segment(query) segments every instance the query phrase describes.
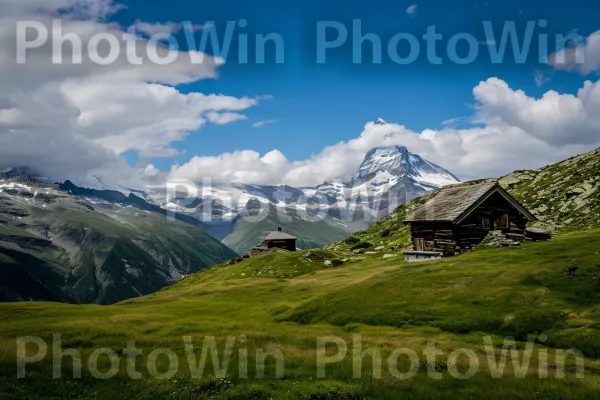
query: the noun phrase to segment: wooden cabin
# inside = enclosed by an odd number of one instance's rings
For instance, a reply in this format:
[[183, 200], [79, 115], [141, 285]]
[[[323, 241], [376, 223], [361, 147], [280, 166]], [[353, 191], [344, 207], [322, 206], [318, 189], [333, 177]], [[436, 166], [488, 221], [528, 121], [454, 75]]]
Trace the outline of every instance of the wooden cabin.
[[405, 218], [404, 224], [410, 224], [414, 251], [422, 251], [439, 252], [446, 256], [452, 256], [474, 248], [493, 230], [500, 230], [510, 239], [522, 242], [525, 238], [526, 223], [536, 221], [533, 215], [498, 184], [494, 182], [465, 186], [454, 186], [441, 189], [438, 194]]
[[265, 239], [263, 243], [265, 244], [268, 249], [277, 248], [284, 249], [290, 251], [296, 251], [296, 243], [298, 238], [283, 232], [282, 228], [278, 228], [278, 230], [269, 234]]

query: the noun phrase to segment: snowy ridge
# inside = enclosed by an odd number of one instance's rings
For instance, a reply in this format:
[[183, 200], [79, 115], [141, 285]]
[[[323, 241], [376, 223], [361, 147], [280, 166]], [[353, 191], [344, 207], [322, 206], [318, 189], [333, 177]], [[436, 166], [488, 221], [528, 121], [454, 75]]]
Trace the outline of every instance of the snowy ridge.
[[[297, 188], [284, 185], [269, 186], [265, 185], [236, 184], [197, 188], [197, 198], [177, 198], [177, 193], [167, 192], [166, 187], [153, 187], [142, 190], [134, 190], [107, 186], [100, 177], [94, 177], [103, 189], [120, 191], [127, 195], [132, 193], [171, 212], [183, 213], [206, 220], [207, 213], [218, 223], [226, 221], [233, 221], [248, 210], [271, 206], [276, 209], [287, 210], [291, 209], [304, 210], [318, 208], [325, 209], [336, 219], [346, 211], [361, 209], [370, 210], [371, 217], [376, 220], [393, 210], [390, 209], [434, 189], [459, 182], [458, 178], [447, 170], [411, 152], [404, 146], [375, 147], [367, 153], [358, 171], [358, 175], [349, 182], [336, 181], [324, 183], [318, 186]], [[385, 124], [380, 118], [376, 123]]]
[[445, 169], [421, 158], [419, 155], [411, 153], [406, 147], [402, 146], [375, 147], [367, 154], [363, 163], [359, 169], [359, 179], [365, 181], [371, 181], [373, 177], [382, 172], [386, 172], [396, 177], [408, 177], [421, 184], [435, 188], [460, 182], [458, 178]]
[[[111, 202], [119, 198], [114, 191], [129, 197], [128, 201], [144, 208], [146, 203], [170, 212], [195, 218], [205, 225], [208, 233], [217, 239], [236, 246], [244, 235], [253, 235], [254, 230], [241, 228], [240, 239], [236, 234], [240, 222], [250, 215], [276, 215], [277, 224], [286, 224], [284, 215], [302, 226], [305, 231], [296, 233], [309, 238], [318, 235], [310, 229], [321, 229], [318, 225], [310, 224], [311, 228], [305, 222], [314, 222], [312, 215], [320, 215], [321, 220], [330, 227], [344, 228], [343, 236], [368, 226], [388, 215], [397, 207], [432, 190], [460, 182], [451, 172], [411, 152], [404, 146], [374, 147], [367, 153], [356, 174], [350, 181], [334, 180], [312, 187], [297, 188], [286, 185], [257, 185], [241, 183], [197, 187], [190, 193], [177, 193], [166, 185], [152, 186], [137, 190], [110, 183], [98, 176], [94, 176], [93, 185], [103, 193], [90, 193]], [[387, 124], [383, 119], [377, 119], [373, 124], [383, 126]], [[224, 238], [232, 236], [237, 237], [231, 244]], [[340, 234], [336, 230], [331, 235]], [[263, 229], [273, 228], [265, 225]]]

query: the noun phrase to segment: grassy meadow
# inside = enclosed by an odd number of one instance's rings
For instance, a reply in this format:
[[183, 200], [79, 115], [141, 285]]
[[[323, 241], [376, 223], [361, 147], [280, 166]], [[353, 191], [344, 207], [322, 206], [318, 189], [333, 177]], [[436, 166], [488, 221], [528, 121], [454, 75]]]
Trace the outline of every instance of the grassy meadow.
[[[400, 257], [383, 260], [381, 254], [352, 257], [341, 266], [326, 266], [322, 259], [345, 258], [333, 249], [294, 253], [280, 252], [235, 263], [226, 263], [203, 271], [157, 293], [108, 306], [37, 303], [0, 304], [0, 400], [35, 399], [377, 399], [592, 399], [600, 396], [600, 230], [563, 233], [547, 243], [526, 243], [519, 248], [483, 249], [458, 257], [423, 263], [404, 263]], [[209, 355], [201, 378], [191, 375], [183, 337], [191, 337], [198, 362], [206, 337], [214, 337], [222, 358], [228, 337], [235, 337], [231, 359], [223, 377]], [[17, 336], [42, 337], [48, 344], [47, 356], [39, 362], [27, 364], [25, 379], [17, 379]], [[120, 362], [114, 378], [103, 380], [93, 378], [87, 368], [92, 353], [99, 348], [111, 348]], [[53, 379], [52, 335], [61, 334], [62, 349], [73, 348], [80, 353], [83, 365], [81, 379], [74, 379], [72, 358], [63, 357], [62, 379]], [[331, 336], [348, 344], [346, 356], [325, 366], [325, 378], [318, 379], [317, 357], [332, 357], [340, 348], [330, 343], [319, 356], [317, 339]], [[173, 375], [162, 379], [150, 376], [147, 359], [160, 372], [168, 371], [169, 359], [166, 354], [150, 356], [158, 347], [171, 349], [180, 366]], [[514, 337], [503, 377], [494, 379], [494, 368], [488, 358], [501, 359], [505, 335]], [[136, 369], [143, 375], [137, 379], [129, 378], [126, 349], [131, 341], [143, 353], [137, 358]], [[377, 357], [365, 357], [359, 378], [354, 377], [353, 354], [366, 351], [382, 355], [381, 377], [377, 372]], [[585, 377], [579, 377], [575, 357], [567, 356], [563, 366], [560, 349], [577, 348], [585, 357]], [[256, 367], [259, 350], [284, 356], [284, 376], [277, 376], [275, 356], [266, 357], [265, 370]], [[463, 354], [449, 358], [455, 349], [469, 350], [478, 367], [468, 379], [456, 378], [475, 364]], [[410, 357], [394, 351], [407, 348], [419, 358], [411, 378], [403, 379], [397, 374], [411, 372]], [[532, 346], [531, 361], [521, 370], [513, 364], [514, 356], [525, 357]], [[111, 368], [108, 356], [100, 356], [96, 363], [104, 374]], [[438, 354], [435, 363], [427, 363], [427, 351], [434, 345]], [[571, 264], [580, 267], [575, 277], [568, 276], [567, 269]], [[397, 370], [389, 368], [388, 358], [398, 359]], [[36, 345], [29, 345], [26, 354], [35, 355]], [[527, 343], [528, 336], [535, 338], [535, 343]]]

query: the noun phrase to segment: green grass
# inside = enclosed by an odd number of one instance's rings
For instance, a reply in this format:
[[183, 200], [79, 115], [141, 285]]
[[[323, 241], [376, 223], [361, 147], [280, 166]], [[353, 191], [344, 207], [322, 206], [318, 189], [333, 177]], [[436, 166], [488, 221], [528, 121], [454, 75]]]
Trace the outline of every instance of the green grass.
[[[501, 335], [511, 335], [525, 341], [528, 334], [546, 333], [552, 337], [569, 326], [581, 330], [598, 326], [600, 315], [600, 276], [600, 256], [598, 252], [598, 234], [590, 232], [566, 235], [549, 242], [524, 246], [527, 248], [497, 249], [473, 252], [458, 258], [449, 258], [433, 263], [416, 264], [411, 268], [399, 268], [357, 287], [353, 286], [330, 292], [304, 303], [285, 314], [279, 319], [305, 323], [325, 322], [342, 326], [352, 323], [400, 327], [427, 326], [458, 334], [480, 331]], [[600, 357], [600, 330], [598, 340], [583, 349], [589, 356]], [[579, 271], [575, 278], [568, 277], [567, 270], [568, 265], [578, 265]], [[590, 324], [583, 324], [575, 313], [584, 313]], [[377, 297], [377, 308], [363, 299]]]
[[[480, 250], [455, 258], [425, 263], [407, 264], [398, 259], [369, 258], [329, 268], [321, 260], [339, 255], [330, 250], [315, 254], [278, 252], [232, 264], [227, 263], [211, 268], [152, 295], [108, 306], [31, 303], [0, 304], [0, 396], [1, 400], [81, 398], [182, 399], [482, 399], [591, 399], [600, 395], [600, 292], [597, 275], [600, 271], [600, 230], [563, 234], [546, 243], [528, 243], [520, 248]], [[125, 357], [121, 356], [120, 369], [116, 378], [101, 381], [92, 378], [84, 367], [83, 379], [52, 379], [51, 357], [28, 367], [27, 379], [16, 380], [16, 336], [38, 336], [50, 341], [53, 334], [62, 334], [63, 347], [77, 348], [86, 362], [93, 349], [104, 346], [120, 353], [131, 340], [144, 352], [137, 364], [143, 380], [127, 379]], [[372, 376], [369, 358], [365, 362], [363, 378], [354, 380], [351, 353], [339, 363], [327, 365], [327, 380], [316, 379], [316, 338], [332, 335], [351, 343], [356, 334], [362, 335], [363, 348], [378, 349], [384, 358], [382, 379]], [[546, 334], [546, 342], [536, 345], [528, 375], [521, 380], [510, 374], [499, 380], [490, 377], [482, 336], [490, 336], [495, 346], [501, 347], [503, 335], [513, 335], [522, 341], [528, 334]], [[190, 336], [199, 347], [206, 336], [215, 336], [220, 347], [228, 335], [246, 335], [246, 343], [236, 342], [226, 380], [214, 376], [211, 361], [202, 379], [192, 379], [187, 368], [182, 336]], [[436, 365], [443, 379], [432, 380], [423, 364], [414, 379], [396, 380], [387, 369], [385, 360], [397, 348], [409, 348], [421, 356], [432, 340], [444, 354]], [[166, 346], [180, 356], [180, 370], [172, 379], [161, 380], [150, 377], [145, 366], [150, 351]], [[458, 347], [473, 350], [480, 361], [480, 371], [468, 380], [456, 379], [449, 374], [447, 356]], [[587, 354], [585, 379], [576, 379], [574, 364], [569, 360], [565, 379], [555, 379], [554, 349], [575, 347]], [[256, 379], [255, 349], [279, 349], [285, 356], [284, 379], [275, 379], [274, 362], [267, 362], [265, 379]], [[540, 379], [537, 374], [538, 357], [542, 349], [550, 354], [550, 379]], [[237, 366], [241, 347], [249, 352], [249, 379], [241, 378]], [[566, 267], [574, 263], [580, 267], [576, 278], [568, 277]], [[64, 375], [70, 374], [70, 358], [64, 358]], [[166, 358], [159, 358], [159, 370], [166, 370]], [[515, 346], [522, 355], [526, 345], [518, 342]], [[408, 363], [403, 358], [399, 368], [405, 373]], [[460, 359], [460, 368], [466, 368], [465, 360]]]
[[237, 279], [243, 279], [253, 277], [257, 278], [276, 279], [287, 279], [311, 273], [323, 269], [336, 267], [324, 265], [326, 260], [337, 260], [340, 256], [334, 252], [317, 249], [305, 251], [292, 252], [277, 250], [263, 256], [246, 259], [238, 258], [210, 268], [203, 274], [189, 277], [188, 285], [194, 284], [195, 282], [203, 280], [209, 277], [220, 280]]

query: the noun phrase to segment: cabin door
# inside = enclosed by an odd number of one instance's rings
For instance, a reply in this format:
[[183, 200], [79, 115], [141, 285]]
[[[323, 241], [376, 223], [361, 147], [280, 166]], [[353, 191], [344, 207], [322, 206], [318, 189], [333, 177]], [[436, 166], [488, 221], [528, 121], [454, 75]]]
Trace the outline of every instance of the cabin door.
[[424, 239], [420, 238], [416, 238], [418, 239], [415, 239], [415, 250], [418, 251], [424, 251]]
[[494, 227], [495, 230], [499, 230], [508, 229], [509, 227], [509, 218], [508, 214], [504, 214], [497, 217], [495, 222]]

